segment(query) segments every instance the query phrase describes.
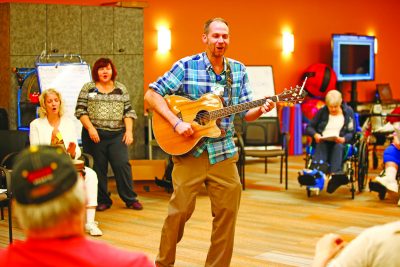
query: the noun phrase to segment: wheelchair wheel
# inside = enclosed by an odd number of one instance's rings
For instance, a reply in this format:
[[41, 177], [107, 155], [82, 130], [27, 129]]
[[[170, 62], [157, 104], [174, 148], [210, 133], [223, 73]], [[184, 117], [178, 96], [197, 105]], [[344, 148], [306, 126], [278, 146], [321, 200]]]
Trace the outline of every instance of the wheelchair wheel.
[[366, 143], [367, 142], [361, 141], [360, 143], [358, 157], [358, 163], [357, 161], [358, 167], [357, 179], [358, 181], [358, 192], [362, 192], [366, 186], [369, 165], [368, 152], [368, 147]]

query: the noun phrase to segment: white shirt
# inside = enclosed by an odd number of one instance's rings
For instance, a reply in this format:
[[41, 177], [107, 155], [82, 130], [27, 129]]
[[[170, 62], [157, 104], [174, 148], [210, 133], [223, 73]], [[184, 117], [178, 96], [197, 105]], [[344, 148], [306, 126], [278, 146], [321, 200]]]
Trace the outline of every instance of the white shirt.
[[338, 137], [340, 132], [340, 131], [344, 125], [344, 116], [343, 114], [337, 115], [331, 115], [330, 113], [329, 117], [328, 122], [322, 134], [323, 137], [336, 136]]
[[343, 249], [340, 254], [329, 263], [327, 267], [396, 267], [400, 265], [400, 221], [396, 221], [394, 222], [373, 227], [367, 229], [358, 236]]

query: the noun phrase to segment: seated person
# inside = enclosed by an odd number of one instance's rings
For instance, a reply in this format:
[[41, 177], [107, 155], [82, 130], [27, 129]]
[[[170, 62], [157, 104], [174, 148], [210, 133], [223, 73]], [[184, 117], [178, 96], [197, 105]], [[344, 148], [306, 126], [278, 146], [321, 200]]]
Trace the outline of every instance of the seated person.
[[[388, 190], [397, 193], [398, 193], [398, 184], [397, 177], [398, 167], [400, 163], [400, 142], [399, 137], [397, 133], [395, 133], [393, 137], [393, 141], [385, 150], [383, 155], [383, 159], [385, 166], [385, 168], [383, 172], [373, 180], [371, 182], [369, 185], [372, 191], [378, 191], [380, 194], [383, 193], [383, 196], [387, 189]], [[400, 205], [400, 201], [399, 199], [398, 205]], [[398, 132], [400, 133], [400, 131], [395, 131]]]
[[395, 222], [373, 227], [367, 229], [359, 235], [347, 245], [339, 235], [331, 233], [324, 236], [317, 242], [316, 246], [314, 259], [312, 267], [326, 267], [324, 266], [334, 267], [354, 266], [361, 267], [394, 267], [399, 266], [400, 259], [400, 255], [398, 252], [400, 249], [400, 221], [395, 221]]
[[[47, 89], [39, 96], [40, 106], [39, 111], [40, 117], [32, 121], [30, 125], [30, 145], [47, 145], [60, 146], [70, 155], [71, 159], [78, 159], [81, 155], [81, 150], [78, 145], [74, 123], [70, 119], [63, 115], [64, 109], [64, 104], [59, 92], [54, 89]], [[97, 204], [97, 195], [98, 183], [97, 174], [91, 168], [85, 167], [85, 182], [87, 189], [87, 198], [88, 196], [86, 223], [85, 227], [87, 232], [93, 236], [101, 236], [102, 232], [99, 228], [97, 223], [95, 220], [95, 215]]]
[[84, 180], [77, 172], [71, 160], [60, 147], [42, 146], [32, 146], [19, 154], [12, 169], [12, 182], [14, 213], [27, 238], [25, 241], [16, 241], [11, 245], [0, 249], [0, 266], [126, 266], [149, 267], [155, 265], [142, 253], [135, 253], [115, 248], [107, 244], [85, 238], [84, 229], [86, 196]]
[[313, 162], [324, 162], [330, 164], [330, 173], [333, 175], [328, 184], [327, 192], [330, 193], [334, 192], [340, 185], [349, 183], [347, 177], [343, 175], [342, 168], [344, 145], [352, 142], [355, 132], [355, 126], [354, 113], [351, 107], [345, 104], [342, 100], [342, 96], [340, 92], [336, 90], [331, 90], [326, 95], [325, 99], [326, 105], [320, 109], [308, 125], [305, 131], [307, 135], [313, 137], [315, 144], [315, 152], [313, 156]]

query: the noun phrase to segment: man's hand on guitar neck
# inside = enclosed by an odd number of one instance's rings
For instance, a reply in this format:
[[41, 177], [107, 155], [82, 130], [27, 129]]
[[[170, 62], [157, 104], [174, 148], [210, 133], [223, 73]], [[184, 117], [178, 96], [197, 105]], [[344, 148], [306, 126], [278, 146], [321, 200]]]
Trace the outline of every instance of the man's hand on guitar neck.
[[261, 115], [270, 111], [275, 107], [275, 103], [270, 99], [267, 98], [265, 104], [260, 107], [259, 110], [261, 111]]
[[270, 99], [266, 97], [266, 101], [265, 102], [262, 106], [251, 109], [246, 113], [245, 118], [246, 121], [253, 121], [259, 118], [261, 115], [270, 111], [274, 108], [275, 108], [275, 103]]
[[188, 137], [192, 135], [193, 135], [194, 131], [192, 128], [191, 124], [187, 122], [185, 122], [179, 119], [176, 123], [174, 127], [174, 131], [181, 135], [186, 136], [184, 137]]

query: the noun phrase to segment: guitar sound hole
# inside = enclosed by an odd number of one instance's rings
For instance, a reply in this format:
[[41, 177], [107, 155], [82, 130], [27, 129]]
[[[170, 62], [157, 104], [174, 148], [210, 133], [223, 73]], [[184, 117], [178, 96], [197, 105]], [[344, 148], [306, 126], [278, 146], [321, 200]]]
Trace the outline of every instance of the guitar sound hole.
[[208, 111], [201, 110], [203, 111], [198, 112], [196, 116], [195, 120], [198, 124], [203, 126], [208, 124], [210, 120], [210, 116]]

